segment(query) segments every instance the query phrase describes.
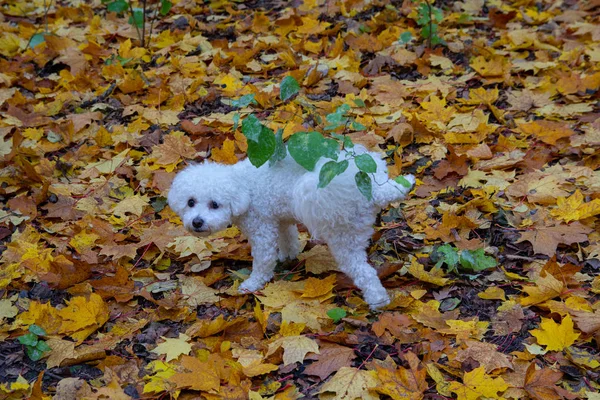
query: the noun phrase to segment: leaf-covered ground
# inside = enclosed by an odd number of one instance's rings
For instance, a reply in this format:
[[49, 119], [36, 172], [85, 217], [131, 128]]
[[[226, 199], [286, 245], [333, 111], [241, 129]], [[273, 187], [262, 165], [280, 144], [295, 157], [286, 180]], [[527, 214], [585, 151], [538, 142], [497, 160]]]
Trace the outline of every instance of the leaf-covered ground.
[[[0, 357], [0, 398], [99, 398], [356, 399], [600, 398], [600, 121], [600, 34], [598, 1], [468, 0], [461, 2], [435, 2], [443, 17], [437, 33], [445, 43], [430, 48], [418, 23], [419, 2], [349, 0], [176, 2], [166, 16], [147, 20], [151, 40], [144, 49], [126, 13], [109, 12], [102, 2], [6, 0], [0, 3], [0, 141], [1, 166]], [[340, 128], [336, 132], [387, 154], [392, 174], [415, 173], [419, 182], [408, 200], [383, 212], [369, 253], [394, 301], [382, 313], [371, 313], [347, 278], [336, 273], [325, 246], [308, 240], [299, 260], [280, 266], [273, 282], [257, 295], [237, 295], [236, 288], [250, 270], [249, 246], [234, 227], [204, 240], [187, 234], [164, 201], [173, 174], [189, 161], [207, 159], [231, 164], [244, 157], [248, 146], [234, 118], [252, 113], [272, 129], [283, 128], [285, 138], [298, 131], [324, 131], [325, 117], [346, 103], [350, 117], [367, 129]], [[300, 83], [299, 95], [282, 103], [279, 82], [291, 75]], [[252, 93], [257, 103], [237, 110], [230, 101]]]

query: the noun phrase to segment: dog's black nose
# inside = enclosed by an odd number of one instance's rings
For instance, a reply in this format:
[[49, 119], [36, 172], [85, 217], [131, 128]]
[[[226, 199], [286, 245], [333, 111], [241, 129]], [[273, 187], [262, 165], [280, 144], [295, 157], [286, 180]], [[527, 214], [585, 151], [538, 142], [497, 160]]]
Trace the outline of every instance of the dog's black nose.
[[204, 222], [204, 220], [199, 217], [197, 217], [193, 219], [192, 224], [193, 228], [198, 229], [199, 229], [203, 226]]

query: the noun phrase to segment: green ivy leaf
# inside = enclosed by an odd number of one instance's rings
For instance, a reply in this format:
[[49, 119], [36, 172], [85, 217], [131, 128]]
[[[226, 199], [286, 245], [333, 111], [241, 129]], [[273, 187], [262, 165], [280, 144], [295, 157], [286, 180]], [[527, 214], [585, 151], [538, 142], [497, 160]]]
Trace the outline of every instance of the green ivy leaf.
[[397, 183], [407, 188], [410, 188], [412, 185], [407, 179], [402, 176], [398, 176], [393, 180]]
[[342, 174], [348, 167], [349, 163], [347, 160], [344, 160], [340, 162], [330, 161], [324, 164], [320, 171], [319, 178], [318, 188], [323, 188], [327, 186], [335, 176]]
[[169, 13], [169, 12], [171, 9], [173, 4], [168, 0], [161, 0], [161, 4], [160, 13], [163, 17], [164, 16]]
[[328, 158], [337, 159], [338, 147], [338, 143], [332, 139], [326, 139], [318, 132], [313, 131], [309, 132], [298, 132], [292, 135], [288, 141], [288, 149], [290, 154], [295, 161], [309, 171], [314, 170], [317, 161], [323, 156]]
[[281, 82], [280, 91], [280, 95], [282, 102], [287, 100], [299, 92], [300, 87], [298, 83], [294, 77], [290, 76], [286, 76]]
[[344, 116], [350, 109], [350, 106], [347, 104], [343, 104], [338, 107], [334, 113], [331, 113], [326, 116], [326, 120], [331, 124], [325, 127], [326, 130], [333, 130], [345, 124], [348, 120], [348, 118]]
[[40, 340], [35, 347], [37, 349], [43, 352], [50, 351], [51, 349], [49, 345], [44, 341], [42, 340]]
[[444, 262], [448, 267], [448, 272], [455, 271], [459, 260], [459, 258], [457, 250], [449, 244], [444, 244], [436, 249], [433, 259], [434, 258], [438, 260], [434, 267], [440, 268]]
[[127, 1], [123, 0], [116, 0], [107, 4], [107, 10], [111, 12], [121, 13], [125, 11], [129, 8]]
[[269, 161], [270, 165], [272, 165], [277, 162], [283, 160], [287, 154], [287, 150], [285, 145], [283, 142], [283, 129], [279, 128], [275, 134], [275, 138], [276, 146], [274, 152]]
[[28, 356], [32, 361], [36, 361], [40, 360], [43, 356], [43, 352], [34, 347], [27, 346], [25, 349], [26, 353]]
[[405, 31], [400, 35], [400, 39], [401, 43], [405, 44], [411, 41], [412, 39], [412, 33], [409, 31]]
[[369, 201], [372, 200], [372, 183], [370, 178], [364, 171], [359, 171], [355, 176], [356, 183], [359, 190]]
[[367, 173], [375, 173], [377, 169], [377, 165], [371, 155], [367, 153], [363, 153], [355, 157], [354, 160], [359, 170], [363, 171]]
[[231, 106], [237, 108], [241, 108], [246, 107], [251, 104], [257, 104], [254, 93], [250, 94], [248, 94], [240, 97], [239, 99], [235, 100], [231, 100], [230, 103]]
[[30, 48], [34, 48], [45, 41], [45, 34], [43, 33], [35, 33], [31, 38], [29, 42], [29, 46]]
[[22, 344], [28, 346], [36, 346], [38, 342], [38, 336], [35, 334], [30, 332], [28, 333], [18, 337], [17, 340]]
[[251, 163], [258, 168], [268, 161], [275, 152], [276, 144], [276, 139], [272, 130], [262, 125], [261, 126], [261, 130], [257, 141], [248, 140], [248, 148], [247, 153]]
[[30, 332], [38, 336], [45, 336], [46, 334], [45, 330], [39, 326], [35, 324], [33, 324], [28, 327], [29, 332]]
[[482, 248], [474, 251], [464, 250], [461, 252], [459, 261], [462, 267], [465, 269], [476, 272], [495, 267], [497, 265], [497, 261], [493, 257], [487, 256]]
[[242, 132], [246, 138], [250, 141], [254, 142], [258, 142], [262, 131], [262, 125], [260, 121], [252, 114], [250, 114], [243, 120], [242, 125]]
[[347, 313], [344, 309], [338, 307], [336, 308], [330, 309], [327, 313], [327, 314], [333, 321], [335, 323], [339, 322], [341, 319], [346, 317]]
[[361, 99], [360, 98], [356, 98], [352, 101], [354, 102], [356, 106], [361, 107], [366, 107], [366, 106], [365, 102]]

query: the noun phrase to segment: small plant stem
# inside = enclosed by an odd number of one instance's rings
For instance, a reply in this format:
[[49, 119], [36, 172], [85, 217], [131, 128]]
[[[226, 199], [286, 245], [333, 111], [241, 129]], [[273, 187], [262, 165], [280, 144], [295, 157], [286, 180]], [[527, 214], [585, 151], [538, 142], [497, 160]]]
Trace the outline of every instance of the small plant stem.
[[142, 35], [141, 37], [141, 33], [137, 25], [135, 20], [135, 16], [131, 1], [128, 1], [128, 2], [130, 13], [131, 18], [133, 22], [133, 24], [136, 29], [140, 43], [141, 47], [144, 47], [144, 39]]
[[145, 47], [145, 39], [146, 35], [145, 34], [146, 18], [147, 4], [147, 0], [143, 0], [142, 2], [143, 6], [143, 17], [142, 36], [142, 47]]
[[428, 7], [428, 13], [429, 17], [428, 21], [429, 29], [428, 42], [428, 46], [431, 50], [432, 46], [433, 24], [432, 19], [432, 9], [429, 0], [425, 0]]

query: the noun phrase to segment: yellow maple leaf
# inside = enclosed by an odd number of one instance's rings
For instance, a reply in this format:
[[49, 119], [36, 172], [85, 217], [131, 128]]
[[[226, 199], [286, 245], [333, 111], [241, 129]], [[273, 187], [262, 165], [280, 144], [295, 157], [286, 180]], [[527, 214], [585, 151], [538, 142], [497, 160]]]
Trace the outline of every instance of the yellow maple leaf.
[[414, 353], [408, 352], [405, 356], [411, 369], [400, 367], [394, 370], [387, 369], [376, 365], [377, 371], [377, 376], [381, 384], [377, 386], [374, 390], [378, 392], [389, 396], [395, 400], [407, 399], [414, 400], [419, 400], [423, 397], [423, 393], [428, 387], [426, 380], [426, 369], [420, 363], [420, 361]]
[[564, 288], [564, 283], [558, 280], [550, 273], [546, 273], [546, 276], [540, 276], [536, 281], [536, 286], [532, 287], [523, 287], [522, 290], [530, 296], [520, 299], [521, 305], [528, 306], [541, 303], [561, 295]]
[[490, 286], [483, 292], [478, 293], [478, 297], [489, 300], [506, 300], [505, 294], [504, 290], [499, 287], [495, 286]]
[[557, 208], [552, 210], [551, 211], [551, 215], [555, 217], [563, 220], [566, 222], [588, 218], [600, 214], [600, 199], [595, 199], [587, 203], [584, 203], [584, 197], [580, 190], [578, 190], [567, 198], [563, 197], [557, 197]]
[[424, 266], [418, 262], [416, 258], [413, 258], [411, 264], [408, 269], [409, 273], [421, 281], [431, 283], [439, 286], [443, 286], [448, 284], [452, 280], [444, 277], [444, 272], [439, 268], [433, 268], [429, 271], [425, 271]]
[[494, 55], [488, 61], [484, 56], [480, 56], [476, 57], [471, 61], [470, 66], [477, 72], [484, 77], [500, 77], [509, 70], [508, 60], [504, 56], [500, 55]]
[[463, 383], [454, 381], [450, 383], [449, 390], [457, 394], [458, 400], [476, 400], [483, 396], [490, 398], [498, 398], [497, 392], [503, 392], [509, 387], [501, 377], [493, 378], [485, 374], [485, 366], [481, 366], [469, 372], [465, 373], [463, 377]]
[[465, 340], [469, 338], [476, 338], [474, 339], [482, 340], [486, 332], [490, 322], [484, 321], [478, 321], [476, 316], [475, 319], [470, 321], [456, 320], [447, 320], [446, 323], [449, 328], [437, 330], [441, 333], [446, 334], [456, 335], [456, 340], [458, 341]]
[[324, 279], [313, 278], [311, 277], [305, 281], [305, 285], [302, 297], [309, 298], [319, 298], [322, 300], [333, 296], [332, 291], [336, 281], [336, 275], [331, 275]]
[[316, 341], [305, 336], [287, 336], [276, 339], [275, 341], [269, 344], [268, 349], [267, 357], [274, 353], [277, 349], [281, 347], [284, 349], [283, 358], [284, 367], [285, 366], [298, 362], [302, 363], [307, 353], [311, 352], [319, 354], [319, 347]]
[[220, 298], [217, 294], [219, 291], [209, 287], [202, 281], [200, 277], [189, 276], [185, 276], [180, 278], [181, 284], [181, 292], [184, 297], [185, 303], [191, 307], [196, 307], [202, 304], [213, 304], [219, 301]]
[[542, 322], [540, 324], [540, 329], [531, 330], [530, 333], [535, 337], [540, 345], [545, 345], [547, 351], [561, 351], [570, 346], [571, 346], [580, 335], [574, 331], [574, 325], [569, 313], [563, 319], [559, 325], [552, 318], [542, 318]]
[[211, 158], [213, 161], [225, 164], [236, 164], [238, 160], [235, 154], [235, 142], [227, 138], [223, 143], [223, 144], [221, 149], [217, 148], [212, 149]]
[[188, 355], [192, 349], [192, 345], [188, 341], [190, 337], [182, 333], [180, 333], [178, 338], [170, 338], [160, 337], [165, 341], [154, 348], [151, 352], [158, 354], [162, 354], [166, 355], [166, 361], [168, 362], [178, 358], [182, 354]]
[[134, 195], [129, 197], [128, 197], [118, 203], [113, 210], [113, 215], [124, 216], [127, 212], [137, 216], [142, 216], [143, 208], [148, 205], [148, 197], [145, 195], [142, 196], [138, 195]]
[[231, 73], [227, 74], [219, 77], [214, 80], [214, 85], [220, 87], [224, 94], [230, 96], [234, 96], [238, 90], [242, 88], [245, 85], [238, 78]]
[[89, 299], [83, 296], [77, 296], [72, 298], [68, 303], [66, 307], [57, 312], [62, 321], [60, 332], [67, 334], [80, 342], [103, 325], [108, 320], [109, 314], [108, 306], [104, 302], [98, 294], [90, 293]]
[[[332, 378], [323, 385], [320, 392], [320, 398], [334, 398], [337, 400], [353, 400], [357, 399], [370, 400], [374, 400], [379, 399], [379, 396], [370, 392], [370, 390], [378, 386], [377, 375], [375, 371], [366, 371], [351, 367], [341, 367]], [[334, 396], [329, 393], [331, 392], [335, 393]]]
[[165, 362], [158, 360], [150, 362], [145, 368], [154, 374], [150, 375], [146, 375], [144, 378], [147, 382], [144, 386], [143, 393], [156, 393], [164, 391], [168, 391], [172, 389], [174, 385], [170, 382], [170, 378], [176, 373], [174, 366]]
[[0, 54], [7, 57], [11, 57], [17, 53], [20, 49], [21, 41], [19, 37], [13, 33], [5, 32], [0, 38]]
[[69, 242], [69, 243], [79, 254], [86, 250], [91, 248], [94, 244], [97, 239], [99, 239], [99, 235], [92, 233], [81, 232], [73, 236]]

